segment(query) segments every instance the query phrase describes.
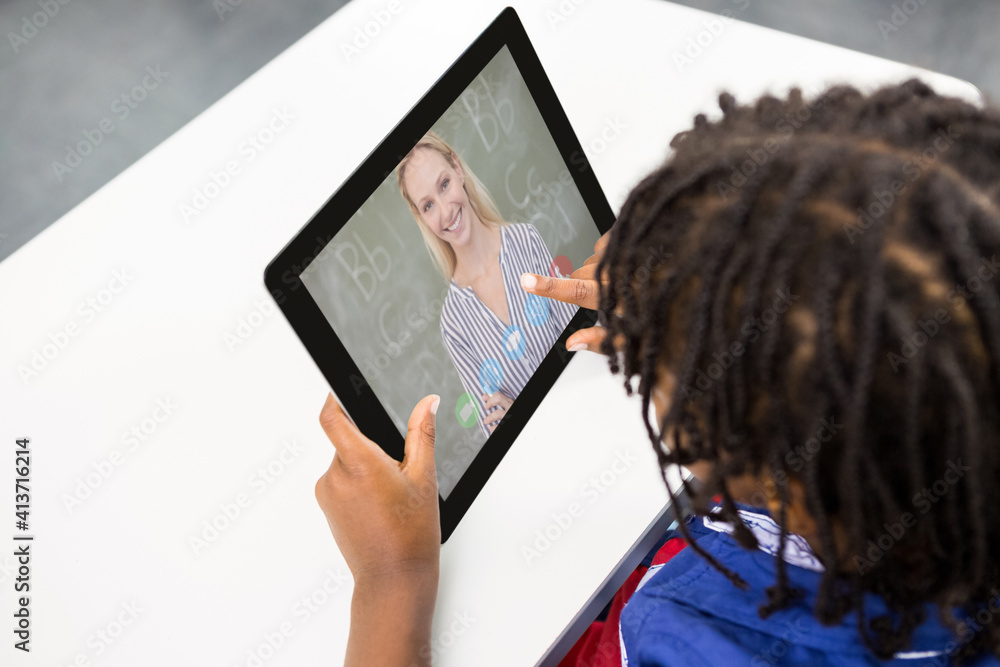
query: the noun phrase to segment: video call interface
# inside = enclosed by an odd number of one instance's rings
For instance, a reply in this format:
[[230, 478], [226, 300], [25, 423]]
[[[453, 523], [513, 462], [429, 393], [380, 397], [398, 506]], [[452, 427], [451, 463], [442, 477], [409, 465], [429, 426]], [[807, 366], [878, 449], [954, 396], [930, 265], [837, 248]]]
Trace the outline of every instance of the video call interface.
[[411, 408], [430, 392], [442, 396], [437, 418], [436, 457], [440, 495], [447, 497], [576, 313], [576, 306], [526, 293], [519, 284], [523, 272], [566, 278], [591, 254], [599, 232], [507, 48], [503, 48], [301, 274], [303, 283], [361, 371], [362, 378], [351, 377], [352, 385], [368, 384], [404, 436]]

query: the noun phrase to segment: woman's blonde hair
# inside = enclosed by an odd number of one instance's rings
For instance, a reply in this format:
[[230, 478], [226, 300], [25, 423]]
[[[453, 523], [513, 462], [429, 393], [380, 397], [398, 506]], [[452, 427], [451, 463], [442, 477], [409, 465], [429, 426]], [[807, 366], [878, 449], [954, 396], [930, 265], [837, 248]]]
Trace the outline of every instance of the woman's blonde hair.
[[460, 168], [465, 177], [464, 187], [473, 210], [479, 219], [489, 228], [496, 229], [507, 224], [503, 219], [489, 191], [475, 175], [464, 161], [439, 134], [429, 130], [396, 167], [396, 174], [401, 194], [418, 224], [425, 244], [434, 263], [446, 280], [450, 281], [453, 277], [456, 265], [456, 256], [451, 246], [431, 231], [422, 220], [418, 208], [407, 193], [404, 181], [405, 169], [417, 150], [423, 148], [433, 149], [442, 155], [452, 168]]

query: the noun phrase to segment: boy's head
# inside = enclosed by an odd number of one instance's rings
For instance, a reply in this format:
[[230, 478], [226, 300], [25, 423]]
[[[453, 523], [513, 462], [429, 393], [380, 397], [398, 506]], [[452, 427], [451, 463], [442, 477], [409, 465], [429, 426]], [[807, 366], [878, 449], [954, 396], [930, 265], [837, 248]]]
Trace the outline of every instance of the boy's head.
[[[748, 478], [757, 482], [757, 498], [769, 503], [784, 526], [804, 525], [826, 567], [817, 607], [819, 619], [832, 623], [859, 606], [864, 591], [881, 595], [894, 615], [890, 620], [859, 617], [859, 628], [868, 645], [883, 658], [905, 648], [927, 602], [973, 615], [997, 594], [989, 592], [1000, 584], [1000, 314], [1000, 113], [941, 96], [916, 79], [866, 95], [850, 87], [835, 87], [808, 101], [795, 89], [784, 100], [769, 96], [740, 107], [728, 93], [720, 97], [723, 118], [713, 122], [699, 114], [692, 129], [675, 137], [671, 159], [637, 186], [626, 201], [599, 267], [612, 370], [624, 372], [627, 389], [636, 375], [646, 415], [651, 401], [659, 407], [660, 428], [648, 423], [662, 466], [701, 461], [711, 464], [711, 477], [696, 501], [721, 493], [726, 519], [735, 520], [734, 489]], [[963, 655], [1000, 647], [1000, 619], [976, 632], [959, 633]], [[794, 597], [779, 561], [778, 580], [761, 612], [768, 614]], [[675, 446], [661, 447], [660, 432]], [[736, 525], [745, 543], [753, 539]]]

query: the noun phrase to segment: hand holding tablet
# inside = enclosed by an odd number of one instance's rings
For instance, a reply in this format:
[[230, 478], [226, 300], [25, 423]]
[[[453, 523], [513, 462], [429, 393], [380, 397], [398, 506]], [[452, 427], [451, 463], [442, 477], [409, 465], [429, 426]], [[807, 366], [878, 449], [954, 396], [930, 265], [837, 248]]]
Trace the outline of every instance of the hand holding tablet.
[[[597, 351], [601, 331], [592, 327], [596, 320], [596, 255], [584, 261], [615, 217], [514, 11], [508, 7], [441, 78], [265, 270], [265, 284], [330, 385], [345, 414], [392, 459], [404, 461], [410, 408], [428, 394], [438, 395], [444, 407], [436, 422], [435, 464], [442, 539], [446, 540], [572, 356], [565, 343], [569, 336]], [[519, 285], [523, 274], [540, 276], [539, 288], [527, 292]]]
[[434, 456], [436, 415], [441, 399], [434, 395], [425, 397], [413, 409], [408, 424], [403, 462], [397, 461], [359, 431], [331, 394], [327, 399], [320, 414], [320, 424], [336, 450], [329, 468], [316, 484], [316, 496], [349, 568], [357, 580], [359, 574], [376, 577], [427, 569], [436, 571], [439, 553], [440, 536]]
[[[598, 309], [598, 282], [596, 278], [597, 267], [608, 241], [610, 231], [603, 234], [595, 245], [594, 252], [579, 269], [575, 270], [568, 278], [559, 278], [525, 273], [521, 279], [521, 287], [532, 294], [573, 304], [585, 308], [594, 310]], [[601, 344], [605, 337], [605, 332], [602, 326], [594, 326], [578, 330], [566, 340], [566, 348], [572, 352], [587, 350], [599, 353]]]
[[[330, 466], [315, 486], [316, 497], [355, 581], [351, 618], [351, 635], [345, 665], [406, 664], [408, 656], [418, 655], [424, 646], [420, 638], [430, 636], [439, 573], [440, 535], [434, 455], [436, 417], [440, 399], [436, 395], [427, 396], [416, 405], [409, 419], [403, 462], [395, 461], [357, 429], [331, 394], [320, 413], [320, 422], [336, 451]], [[372, 641], [386, 632], [394, 632], [393, 641]], [[413, 632], [397, 633], [396, 628], [409, 627]]]

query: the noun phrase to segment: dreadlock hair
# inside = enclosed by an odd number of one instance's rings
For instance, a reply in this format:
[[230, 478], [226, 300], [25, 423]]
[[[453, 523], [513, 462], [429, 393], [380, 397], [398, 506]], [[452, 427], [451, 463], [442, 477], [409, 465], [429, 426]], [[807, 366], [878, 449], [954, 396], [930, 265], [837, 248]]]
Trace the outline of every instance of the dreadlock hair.
[[[733, 524], [735, 538], [748, 547], [756, 542], [738, 515], [730, 484], [743, 474], [772, 480], [782, 526], [779, 553], [784, 551], [791, 481], [801, 482], [825, 567], [814, 612], [821, 622], [832, 625], [854, 610], [862, 642], [882, 660], [907, 647], [929, 604], [956, 636], [955, 662], [989, 651], [1000, 656], [1000, 622], [983, 622], [983, 611], [1000, 602], [1000, 333], [1000, 263], [1000, 113], [938, 94], [917, 79], [865, 94], [849, 86], [832, 87], [808, 102], [796, 88], [783, 100], [770, 95], [742, 107], [726, 92], [719, 97], [722, 118], [711, 122], [703, 113], [671, 142], [672, 157], [629, 193], [598, 266], [600, 312], [608, 332], [603, 344], [613, 372], [623, 372], [627, 392], [641, 395], [646, 425], [665, 477], [667, 468], [704, 460], [713, 463], [711, 478], [701, 490], [686, 486], [698, 514], [709, 514], [708, 498], [721, 495], [722, 509], [710, 515]], [[776, 581], [759, 611], [765, 617], [795, 600], [783, 559], [776, 558]], [[652, 390], [665, 376], [671, 378], [668, 407], [656, 429], [648, 417]], [[867, 620], [861, 601], [868, 592], [881, 597], [888, 612]], [[669, 264], [650, 265], [650, 252], [672, 255]], [[746, 586], [739, 575], [708, 559], [735, 584]]]

